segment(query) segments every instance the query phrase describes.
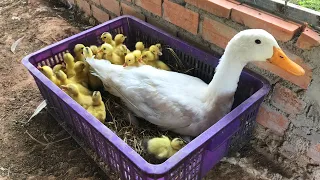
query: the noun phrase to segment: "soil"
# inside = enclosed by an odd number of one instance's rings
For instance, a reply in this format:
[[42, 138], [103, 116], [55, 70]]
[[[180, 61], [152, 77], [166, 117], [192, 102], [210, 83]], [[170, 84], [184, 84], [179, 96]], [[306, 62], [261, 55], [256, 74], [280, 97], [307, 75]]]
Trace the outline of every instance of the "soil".
[[[26, 123], [36, 108], [43, 100], [35, 83], [32, 77], [21, 63], [22, 58], [27, 55], [48, 45], [79, 32], [95, 24], [95, 21], [69, 10], [62, 4], [38, 0], [2, 0], [0, 3], [0, 55], [0, 133], [0, 180], [5, 179], [26, 179], [30, 180], [51, 179], [115, 179], [107, 176], [85, 152], [53, 118], [49, 114], [45, 108], [30, 121]], [[249, 146], [241, 154], [231, 158], [226, 158], [213, 169], [205, 179], [244, 179], [248, 180], [259, 179], [264, 179], [280, 177], [276, 179], [290, 178], [290, 172], [283, 170]], [[11, 45], [21, 37], [23, 37], [22, 41], [16, 46], [15, 53], [11, 52]]]

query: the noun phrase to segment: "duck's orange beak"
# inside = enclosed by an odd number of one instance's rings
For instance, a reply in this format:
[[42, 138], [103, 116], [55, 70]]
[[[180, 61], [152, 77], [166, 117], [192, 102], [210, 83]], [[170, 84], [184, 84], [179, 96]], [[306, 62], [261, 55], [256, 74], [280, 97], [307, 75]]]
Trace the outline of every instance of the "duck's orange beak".
[[127, 63], [125, 63], [124, 62], [123, 67], [126, 67], [127, 65]]
[[142, 58], [138, 58], [138, 62], [141, 63], [143, 63]]
[[300, 66], [288, 58], [284, 52], [283, 52], [281, 48], [279, 48], [273, 47], [273, 55], [269, 60], [270, 63], [275, 65], [287, 71], [288, 72], [297, 76], [302, 76], [305, 74], [305, 70]]

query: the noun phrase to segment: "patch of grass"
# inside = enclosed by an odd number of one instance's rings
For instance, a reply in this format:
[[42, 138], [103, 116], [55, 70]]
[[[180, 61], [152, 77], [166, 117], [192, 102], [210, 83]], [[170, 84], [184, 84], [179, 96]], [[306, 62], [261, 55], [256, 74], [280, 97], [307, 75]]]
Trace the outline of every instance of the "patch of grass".
[[304, 7], [318, 11], [320, 11], [320, 0], [293, 0], [289, 2], [302, 6], [303, 7]]

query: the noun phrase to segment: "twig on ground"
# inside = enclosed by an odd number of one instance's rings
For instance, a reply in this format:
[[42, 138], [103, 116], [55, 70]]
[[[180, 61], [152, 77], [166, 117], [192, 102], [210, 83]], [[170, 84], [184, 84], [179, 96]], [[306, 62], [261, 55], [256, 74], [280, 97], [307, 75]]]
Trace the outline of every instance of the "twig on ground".
[[31, 139], [44, 146], [47, 146], [45, 148], [49, 146], [50, 145], [63, 141], [71, 138], [71, 136], [70, 136], [66, 138], [61, 139], [53, 142], [45, 143], [40, 141], [35, 138], [30, 134], [29, 134], [27, 130], [25, 132]]

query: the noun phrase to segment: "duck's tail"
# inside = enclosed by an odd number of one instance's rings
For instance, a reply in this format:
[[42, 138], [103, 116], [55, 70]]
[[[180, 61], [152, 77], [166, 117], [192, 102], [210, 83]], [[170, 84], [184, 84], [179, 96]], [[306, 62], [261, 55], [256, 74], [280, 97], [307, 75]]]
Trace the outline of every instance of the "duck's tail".
[[113, 69], [111, 66], [115, 67], [118, 66], [121, 68], [123, 68], [122, 66], [111, 64], [111, 62], [107, 60], [96, 60], [93, 58], [87, 58], [86, 61], [90, 66], [90, 73], [93, 75], [98, 77], [102, 82], [105, 89], [106, 90], [110, 89], [110, 88], [115, 90], [116, 91], [118, 95], [114, 94], [113, 95], [119, 96], [123, 98], [128, 102], [135, 108], [138, 110], [140, 109], [131, 101], [131, 99], [121, 92], [113, 82], [112, 79], [112, 77], [110, 77], [109, 73], [111, 74], [112, 69], [115, 70], [113, 73], [119, 73], [120, 69]]

